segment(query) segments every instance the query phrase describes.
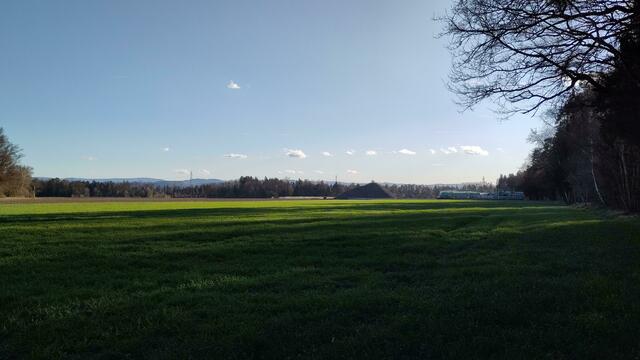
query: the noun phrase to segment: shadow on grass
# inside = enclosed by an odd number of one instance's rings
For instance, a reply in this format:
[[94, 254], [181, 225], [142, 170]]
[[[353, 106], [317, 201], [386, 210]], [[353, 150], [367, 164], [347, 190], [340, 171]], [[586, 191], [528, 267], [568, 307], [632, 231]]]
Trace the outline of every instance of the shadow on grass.
[[256, 207], [226, 207], [183, 209], [161, 209], [124, 211], [120, 210], [106, 211], [72, 212], [40, 214], [22, 214], [0, 215], [0, 223], [25, 222], [50, 222], [75, 220], [128, 219], [163, 218], [224, 217], [254, 217], [258, 216], [269, 217], [276, 217], [284, 215], [296, 215], [296, 212], [306, 213], [307, 212], [328, 214], [354, 212], [372, 212], [443, 211], [454, 216], [458, 209], [465, 212], [474, 211], [478, 212], [485, 211], [529, 211], [533, 210], [562, 211], [570, 211], [571, 209], [554, 203], [538, 202], [510, 202], [488, 201], [464, 201], [450, 202], [446, 201], [438, 202], [434, 201], [424, 202], [378, 202], [366, 203], [362, 202], [336, 201], [328, 205]]
[[0, 337], [0, 353], [15, 357], [177, 357], [206, 358], [214, 354], [227, 358], [506, 358], [606, 358], [632, 358], [637, 353], [640, 319], [638, 275], [640, 271], [640, 226], [637, 221], [602, 218], [591, 212], [546, 205], [523, 206], [500, 203], [347, 203], [337, 206], [190, 209], [86, 213], [1, 217], [5, 229], [0, 266], [4, 291], [0, 296]]

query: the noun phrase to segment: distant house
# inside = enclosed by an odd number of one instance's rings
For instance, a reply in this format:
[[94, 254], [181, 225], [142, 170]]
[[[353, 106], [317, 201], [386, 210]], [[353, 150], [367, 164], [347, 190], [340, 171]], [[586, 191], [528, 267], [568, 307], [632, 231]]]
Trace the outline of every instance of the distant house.
[[396, 198], [391, 193], [375, 182], [371, 182], [371, 183], [361, 186], [355, 188], [345, 192], [337, 196], [336, 199], [385, 199]]
[[472, 191], [441, 191], [437, 197], [439, 199], [464, 199], [487, 200], [525, 200], [525, 196], [523, 192], [507, 191], [499, 191], [495, 193], [484, 193]]
[[437, 198], [440, 199], [489, 199], [490, 194], [477, 192], [473, 191], [441, 191]]

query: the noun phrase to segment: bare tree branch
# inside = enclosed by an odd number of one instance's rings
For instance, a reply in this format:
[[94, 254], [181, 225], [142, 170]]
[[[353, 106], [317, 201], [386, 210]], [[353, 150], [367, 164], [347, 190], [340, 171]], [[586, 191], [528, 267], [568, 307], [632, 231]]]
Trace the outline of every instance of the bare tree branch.
[[535, 112], [545, 104], [562, 102], [578, 88], [588, 86], [596, 91], [604, 90], [602, 74], [615, 70], [627, 71], [629, 76], [640, 83], [640, 74], [630, 70], [638, 67], [625, 65], [620, 52], [620, 39], [631, 32], [638, 20], [638, 0], [457, 0], [450, 14], [439, 19], [446, 24], [445, 34], [451, 37], [450, 49], [454, 57], [452, 71], [450, 75], [450, 89], [459, 96], [459, 102], [464, 108], [469, 108], [490, 97], [508, 114], [515, 112], [529, 113]]

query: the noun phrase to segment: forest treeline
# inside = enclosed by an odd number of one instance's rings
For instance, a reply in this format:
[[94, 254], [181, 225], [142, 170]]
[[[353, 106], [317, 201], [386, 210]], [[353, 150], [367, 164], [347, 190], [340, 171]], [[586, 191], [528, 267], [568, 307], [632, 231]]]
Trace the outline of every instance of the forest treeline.
[[549, 128], [532, 133], [530, 139], [536, 146], [521, 170], [513, 174], [501, 176], [496, 186], [523, 191], [529, 199], [556, 199], [571, 203], [596, 203], [628, 211], [640, 211], [640, 0], [610, 0], [604, 1], [582, 0], [456, 0], [452, 12], [442, 19], [447, 25], [445, 34], [451, 36], [451, 49], [455, 62], [451, 78], [451, 87], [465, 107], [471, 107], [486, 99], [492, 99], [506, 116], [517, 112], [532, 114], [545, 112]]
[[[628, 98], [629, 103], [614, 109], [609, 94], [602, 94], [587, 88], [571, 96], [554, 115], [553, 126], [547, 131], [543, 131], [544, 136], [534, 131], [530, 139], [536, 144], [522, 170], [499, 178], [498, 186], [513, 188], [524, 192], [531, 199], [541, 200], [546, 199], [561, 200], [567, 203], [598, 203], [605, 206], [636, 212], [640, 210], [640, 134], [637, 128], [640, 124], [640, 107]], [[634, 90], [638, 97], [634, 102], [640, 101], [640, 88]], [[616, 94], [617, 99], [623, 99], [626, 95]]]
[[[44, 180], [35, 178], [32, 183], [34, 194], [39, 197], [135, 197], [156, 198], [160, 197], [185, 198], [269, 198], [296, 197], [334, 197], [359, 185], [357, 184], [331, 183], [322, 181], [296, 180], [270, 178], [242, 177], [237, 180], [228, 181], [220, 183], [192, 186], [177, 186], [122, 182], [71, 181], [56, 178]], [[458, 186], [445, 185], [380, 184], [398, 198], [420, 198], [425, 199], [434, 198], [443, 190], [458, 190], [490, 192], [495, 188], [490, 184], [466, 184]]]

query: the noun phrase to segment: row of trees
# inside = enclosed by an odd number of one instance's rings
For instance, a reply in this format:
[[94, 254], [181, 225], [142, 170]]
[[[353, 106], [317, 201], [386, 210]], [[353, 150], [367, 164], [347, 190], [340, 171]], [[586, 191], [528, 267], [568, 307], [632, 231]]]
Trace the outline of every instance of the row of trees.
[[34, 179], [33, 182], [34, 195], [38, 197], [148, 197], [165, 196], [160, 192], [152, 185], [148, 184], [121, 182], [71, 181], [57, 178], [46, 180]]
[[254, 177], [242, 177], [237, 180], [221, 183], [191, 186], [179, 186], [157, 185], [145, 183], [125, 182], [70, 181], [56, 178], [47, 180], [35, 179], [33, 183], [36, 197], [166, 197], [185, 198], [189, 197], [204, 198], [274, 198], [294, 196], [323, 197], [328, 197], [336, 195], [353, 185], [330, 184], [323, 182], [314, 182], [306, 180], [291, 181], [272, 178], [259, 179]]
[[498, 184], [524, 191], [531, 199], [559, 199], [569, 202], [598, 202], [611, 207], [634, 211], [640, 211], [640, 0], [457, 0], [452, 12], [445, 18], [448, 34], [452, 36], [452, 51], [456, 59], [451, 79], [451, 87], [458, 94], [463, 105], [470, 107], [488, 98], [494, 99], [506, 116], [514, 112], [535, 113], [544, 108], [548, 109], [552, 132], [534, 133], [532, 139], [536, 145], [521, 172], [499, 178]]
[[[637, 102], [640, 97], [640, 82], [632, 92], [638, 98], [632, 99], [620, 92], [619, 86], [627, 87], [631, 81], [627, 79], [618, 78], [615, 84], [611, 83], [607, 92], [599, 92], [588, 86], [573, 94], [554, 115], [555, 119], [552, 136], [536, 140], [536, 145], [524, 170], [520, 174], [522, 187], [538, 198], [559, 198], [569, 203], [580, 202], [597, 202], [612, 207], [633, 211], [640, 211], [640, 134], [637, 129], [640, 124], [640, 108]], [[611, 77], [618, 77], [614, 74], [607, 74]]]
[[[221, 183], [192, 186], [157, 186], [152, 184], [121, 182], [71, 181], [54, 178], [46, 180], [34, 179], [33, 186], [36, 196], [41, 197], [131, 197], [214, 198], [261, 198], [304, 197], [334, 197], [357, 186], [357, 184], [328, 183], [321, 181], [298, 180], [294, 181], [284, 179], [270, 178], [242, 177], [236, 180]], [[453, 186], [443, 185], [439, 186], [396, 184], [382, 184], [386, 189], [399, 198], [435, 198], [442, 190], [493, 191], [494, 187], [490, 184], [480, 185], [472, 184], [460, 186]]]
[[338, 184], [331, 184], [324, 182], [314, 182], [306, 180], [301, 180], [293, 181], [274, 178], [266, 178], [262, 179], [247, 176], [235, 180], [217, 184], [212, 184], [190, 187], [164, 187], [164, 193], [172, 197], [191, 197], [214, 198], [276, 198], [296, 196], [313, 197], [329, 197], [334, 196], [340, 193], [344, 190], [345, 186]]
[[31, 168], [24, 166], [20, 164], [21, 155], [20, 148], [9, 141], [2, 128], [0, 128], [0, 197], [13, 196], [27, 196], [31, 194]]

